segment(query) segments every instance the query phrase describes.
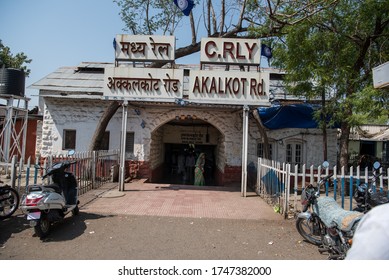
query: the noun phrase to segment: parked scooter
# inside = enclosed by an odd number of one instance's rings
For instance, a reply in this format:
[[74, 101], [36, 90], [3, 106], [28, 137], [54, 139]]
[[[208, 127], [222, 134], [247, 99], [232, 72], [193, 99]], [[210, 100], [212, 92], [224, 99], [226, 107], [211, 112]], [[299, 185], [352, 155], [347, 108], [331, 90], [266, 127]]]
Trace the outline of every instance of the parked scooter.
[[[0, 221], [9, 217], [18, 209], [19, 203], [19, 195], [17, 191], [15, 189], [8, 185], [4, 185], [0, 186]], [[5, 182], [0, 181], [0, 184], [3, 184]]]
[[388, 193], [385, 191], [382, 192], [374, 190], [374, 185], [377, 180], [382, 174], [379, 173], [380, 163], [378, 162], [374, 162], [373, 167], [375, 170], [371, 184], [363, 183], [359, 185], [356, 189], [353, 197], [357, 204], [357, 207], [353, 210], [365, 213], [372, 209], [374, 207], [382, 204], [389, 203]]
[[[362, 217], [363, 213], [353, 211], [349, 211], [342, 209], [333, 198], [325, 196], [320, 198], [320, 187], [325, 185], [328, 180], [334, 175], [330, 174], [319, 181], [316, 187], [310, 184], [303, 189], [301, 196], [301, 202], [303, 206], [303, 212], [298, 215], [296, 223], [296, 227], [301, 236], [309, 242], [318, 246], [321, 253], [328, 252], [328, 259], [344, 259], [348, 250], [351, 246], [352, 238], [355, 230], [359, 221]], [[328, 161], [322, 164], [325, 168], [329, 166]]]
[[[23, 196], [20, 208], [26, 215], [27, 219], [34, 228], [36, 235], [41, 238], [46, 237], [49, 233], [52, 224], [61, 221], [68, 213], [72, 212], [73, 215], [77, 215], [79, 212], [78, 190], [77, 183], [75, 176], [70, 172], [64, 171], [77, 161], [70, 161], [66, 160], [54, 164], [46, 170], [46, 174], [42, 177], [44, 179], [50, 176], [52, 180], [53, 184], [31, 185], [27, 187], [27, 194]], [[74, 151], [70, 151], [69, 155], [74, 154]]]

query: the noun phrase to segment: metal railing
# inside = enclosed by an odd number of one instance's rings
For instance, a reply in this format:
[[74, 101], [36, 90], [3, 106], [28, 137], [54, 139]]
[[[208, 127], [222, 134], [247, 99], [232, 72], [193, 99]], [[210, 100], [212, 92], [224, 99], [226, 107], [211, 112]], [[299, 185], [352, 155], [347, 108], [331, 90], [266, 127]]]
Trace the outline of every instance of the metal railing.
[[[27, 160], [27, 164], [20, 163], [15, 155], [13, 158], [11, 164], [3, 166], [6, 168], [10, 168], [10, 175], [9, 184], [20, 192], [24, 192], [28, 185], [32, 184], [43, 183], [42, 177], [46, 169], [56, 162], [63, 160], [75, 160], [77, 163], [71, 166], [68, 170], [74, 174], [78, 183], [79, 195], [81, 195], [92, 189], [96, 189], [102, 186], [103, 184], [114, 180], [115, 174], [118, 169], [119, 157], [119, 150], [111, 150], [107, 151], [98, 151], [78, 152], [70, 157], [63, 155], [50, 156], [45, 158], [37, 159], [35, 165], [30, 164], [30, 159]], [[37, 166], [41, 163], [39, 167]]]
[[324, 196], [332, 196], [339, 204], [344, 209], [351, 210], [355, 207], [353, 199], [353, 194], [357, 186], [363, 183], [373, 184], [373, 191], [388, 192], [389, 178], [389, 167], [385, 171], [382, 167], [378, 171], [381, 175], [377, 181], [373, 182], [374, 175], [376, 171], [372, 168], [351, 167], [346, 174], [345, 167], [339, 168], [336, 166], [324, 168], [321, 166], [311, 166], [308, 168], [304, 165], [294, 165], [258, 158], [257, 180], [255, 188], [258, 195], [265, 199], [268, 203], [274, 206], [276, 210], [286, 217], [302, 210], [302, 208], [299, 202], [302, 189], [308, 184], [317, 184], [323, 176], [334, 174], [331, 178], [331, 184], [327, 184], [324, 190], [320, 190]]

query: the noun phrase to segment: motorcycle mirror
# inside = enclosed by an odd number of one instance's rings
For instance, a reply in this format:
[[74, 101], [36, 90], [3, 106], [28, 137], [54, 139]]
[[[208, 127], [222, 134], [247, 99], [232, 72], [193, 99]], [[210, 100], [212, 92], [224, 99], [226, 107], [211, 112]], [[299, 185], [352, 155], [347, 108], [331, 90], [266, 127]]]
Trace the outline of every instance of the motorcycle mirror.
[[374, 162], [373, 165], [374, 169], [379, 169], [381, 165], [380, 164], [378, 161]]
[[75, 154], [75, 151], [73, 150], [69, 150], [68, 152], [68, 156], [71, 156]]
[[322, 165], [324, 168], [328, 168], [330, 166], [328, 161], [324, 161], [322, 164]]

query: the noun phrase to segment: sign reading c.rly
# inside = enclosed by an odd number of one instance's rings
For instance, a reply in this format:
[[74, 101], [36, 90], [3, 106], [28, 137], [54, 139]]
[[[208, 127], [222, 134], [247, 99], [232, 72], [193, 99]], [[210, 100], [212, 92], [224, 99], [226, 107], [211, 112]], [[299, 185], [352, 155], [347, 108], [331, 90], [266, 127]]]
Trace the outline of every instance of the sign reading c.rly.
[[261, 47], [259, 39], [214, 38], [202, 38], [201, 43], [201, 55], [200, 59], [202, 63], [224, 64], [247, 65], [259, 66], [260, 62], [261, 52]]

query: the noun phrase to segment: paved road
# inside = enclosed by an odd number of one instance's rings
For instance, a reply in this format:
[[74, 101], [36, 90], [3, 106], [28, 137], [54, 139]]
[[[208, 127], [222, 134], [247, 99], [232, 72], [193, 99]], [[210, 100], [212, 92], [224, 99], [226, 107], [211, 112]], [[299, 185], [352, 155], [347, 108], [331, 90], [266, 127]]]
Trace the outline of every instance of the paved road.
[[[93, 191], [81, 198], [82, 204], [80, 214], [74, 217], [70, 215], [62, 222], [55, 225], [49, 237], [43, 240], [33, 236], [33, 231], [20, 213], [0, 223], [0, 259], [54, 259], [58, 260], [69, 259], [129, 259], [145, 260], [176, 259], [192, 260], [253, 259], [292, 260], [311, 259], [326, 259], [326, 256], [319, 253], [316, 247], [303, 241], [295, 229], [294, 220], [284, 220], [258, 197], [241, 198], [239, 192], [219, 189], [209, 190], [192, 189], [187, 187], [173, 187], [141, 184], [126, 186], [126, 192], [122, 193], [107, 189]], [[236, 202], [231, 204], [230, 199]]]

